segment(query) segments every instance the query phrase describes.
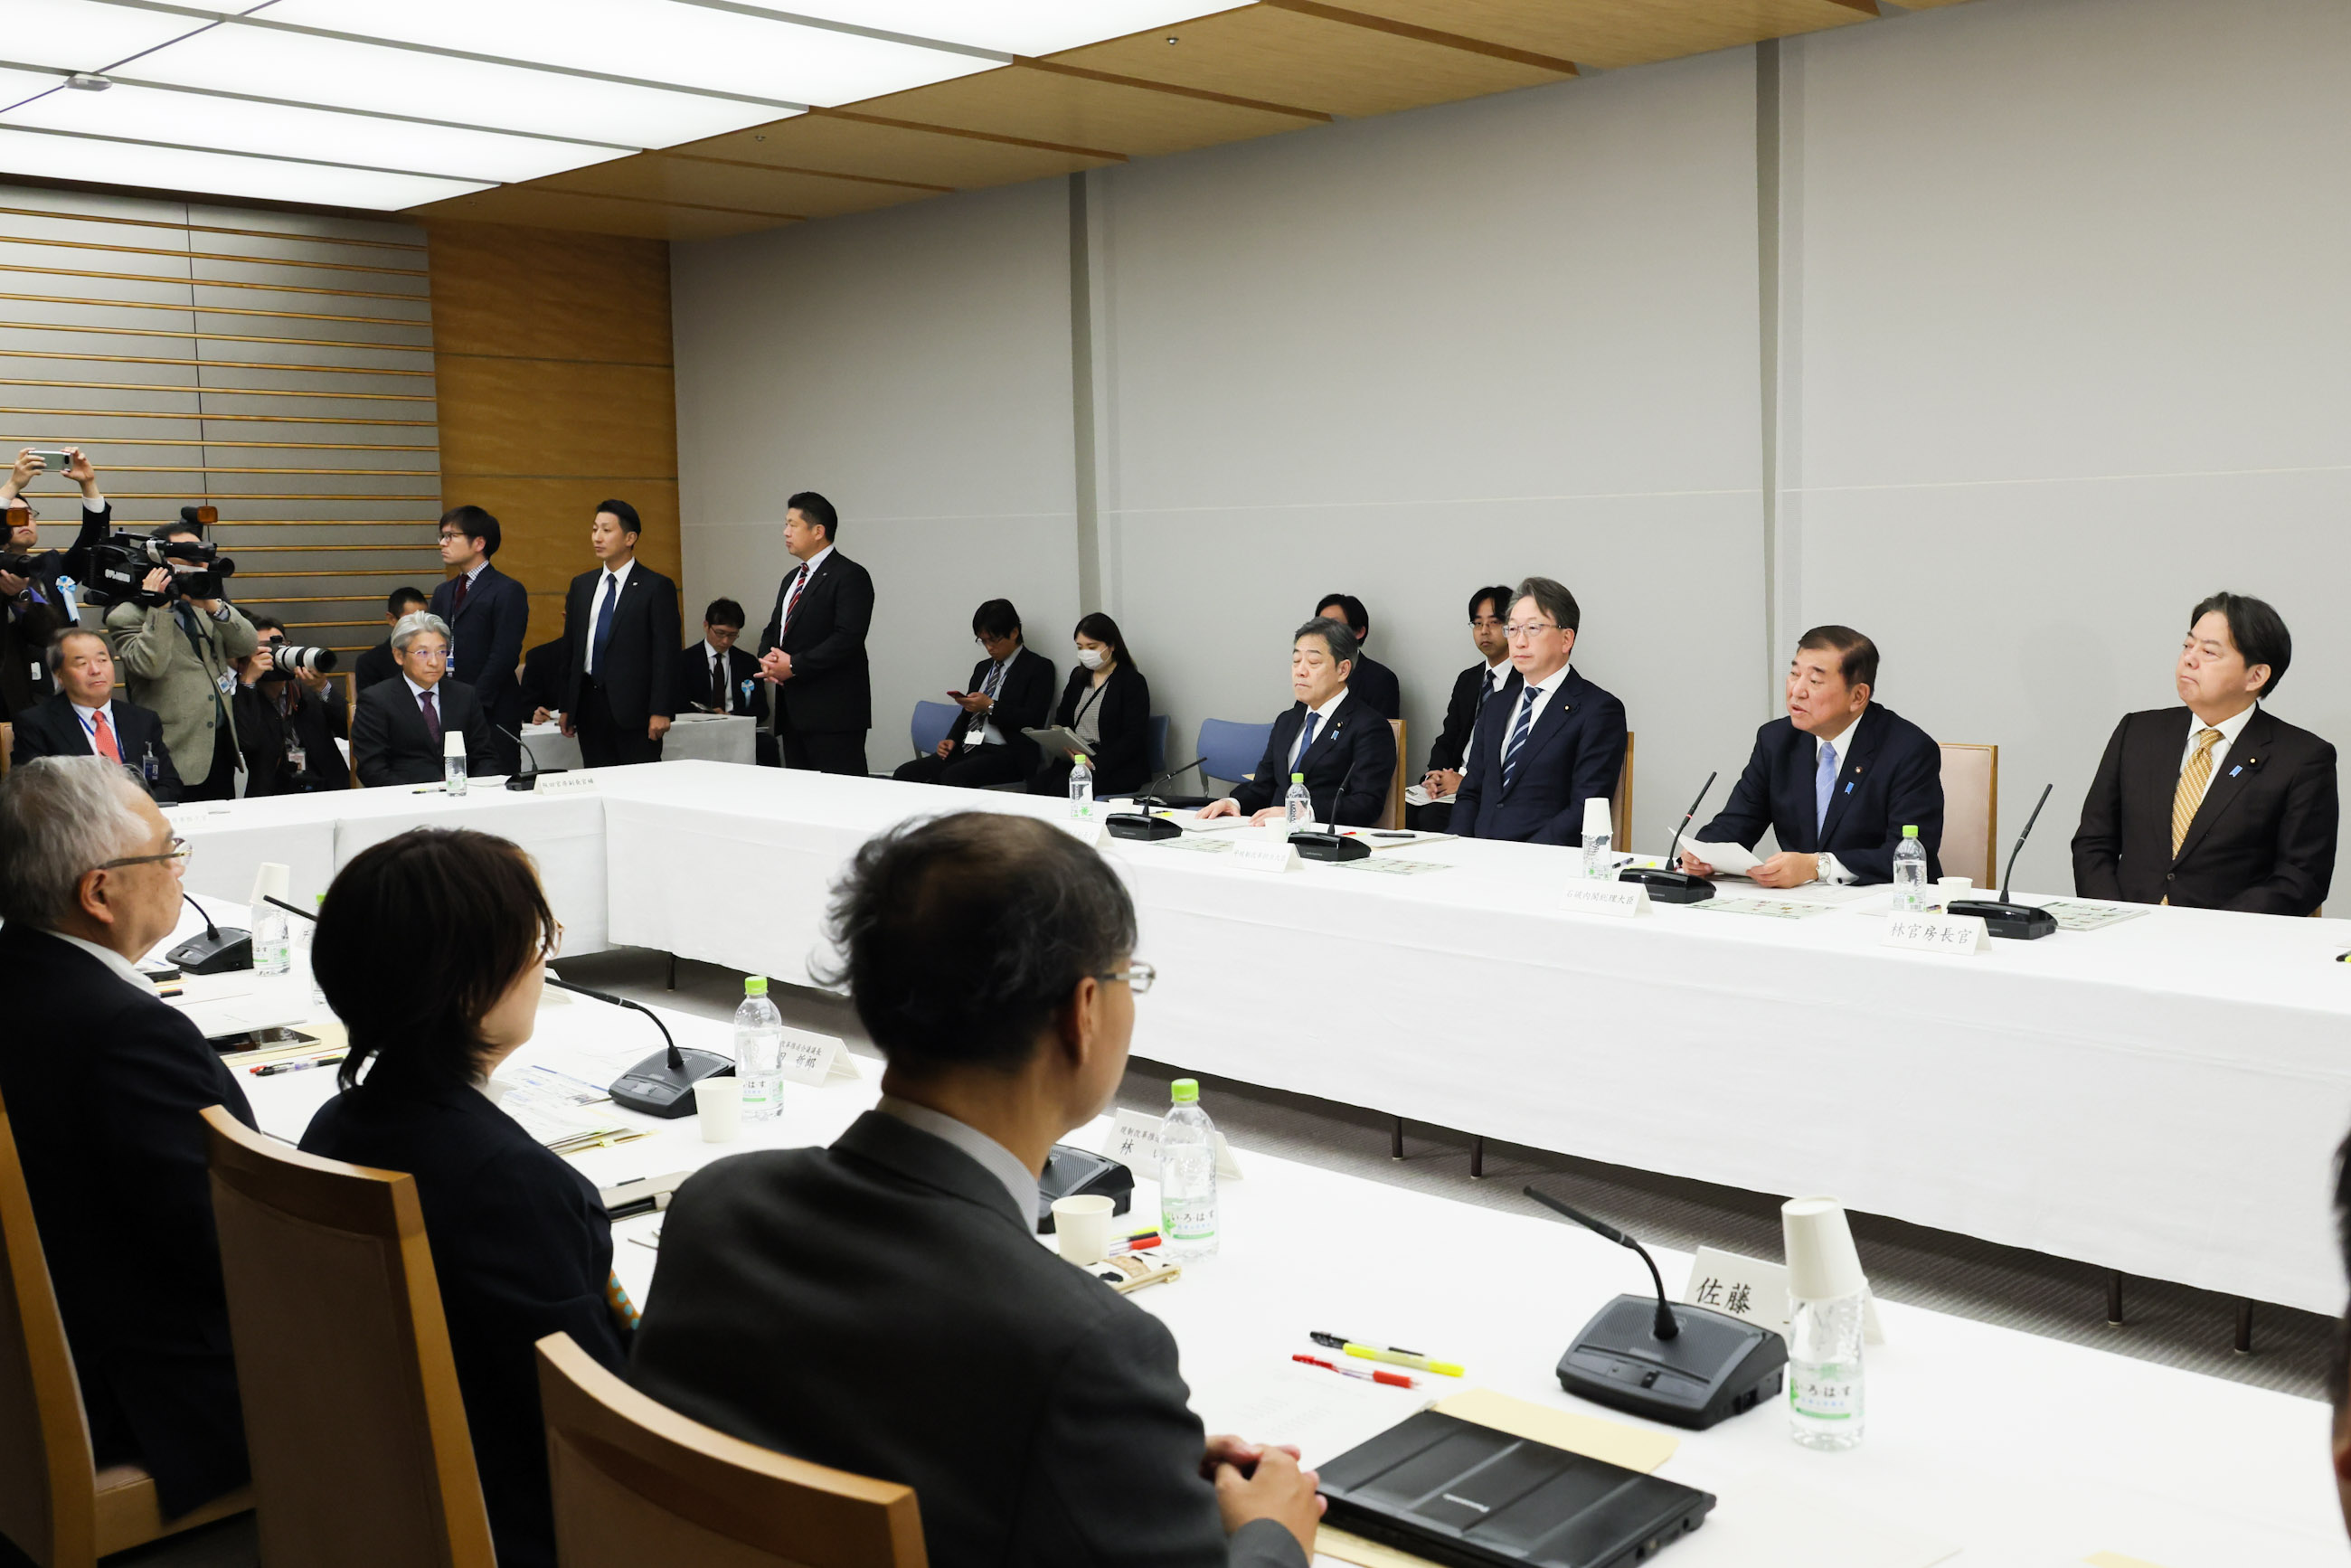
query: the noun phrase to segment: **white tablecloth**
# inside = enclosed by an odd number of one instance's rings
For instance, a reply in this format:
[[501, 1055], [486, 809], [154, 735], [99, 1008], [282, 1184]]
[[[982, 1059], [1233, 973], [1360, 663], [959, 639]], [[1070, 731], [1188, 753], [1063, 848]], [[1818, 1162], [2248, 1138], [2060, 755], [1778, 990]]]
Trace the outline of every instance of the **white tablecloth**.
[[[663, 761], [705, 760], [747, 766], [755, 764], [757, 721], [749, 716], [710, 714], [679, 714], [664, 739]], [[527, 725], [519, 733], [529, 747], [531, 759], [538, 768], [576, 769], [584, 766], [577, 737], [563, 737], [559, 725]]]
[[[1325, 865], [1273, 876], [1162, 844], [1118, 843], [1105, 852], [1133, 888], [1159, 986], [1138, 1009], [1137, 1053], [1173, 1064], [1591, 1158], [1776, 1194], [1831, 1192], [1855, 1208], [2158, 1278], [2331, 1313], [2346, 1296], [2327, 1207], [2331, 1153], [2351, 1121], [2351, 967], [2331, 961], [2349, 942], [2340, 923], [2165, 909], [2109, 927], [1957, 958], [1883, 948], [1883, 894], [1813, 919], [1785, 921], [1667, 906], [1628, 922], [1557, 911], [1573, 853], [1541, 847], [1455, 841], [1410, 852], [1452, 869], [1413, 878]], [[807, 773], [682, 765], [599, 771], [611, 845], [611, 938], [801, 982], [818, 951], [826, 893], [846, 857], [872, 831], [912, 814], [959, 809], [1054, 814], [1061, 801]]]

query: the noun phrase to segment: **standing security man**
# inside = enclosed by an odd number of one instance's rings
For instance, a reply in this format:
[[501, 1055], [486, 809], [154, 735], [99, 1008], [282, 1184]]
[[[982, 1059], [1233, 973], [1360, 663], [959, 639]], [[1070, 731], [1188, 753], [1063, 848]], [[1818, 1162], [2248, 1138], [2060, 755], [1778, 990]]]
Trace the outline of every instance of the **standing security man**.
[[815, 492], [802, 492], [789, 497], [784, 531], [786, 548], [801, 564], [780, 584], [775, 608], [758, 644], [762, 675], [775, 686], [774, 723], [784, 767], [862, 777], [866, 772], [865, 737], [871, 727], [871, 689], [865, 643], [876, 598], [869, 572], [834, 549], [839, 517], [830, 501]]

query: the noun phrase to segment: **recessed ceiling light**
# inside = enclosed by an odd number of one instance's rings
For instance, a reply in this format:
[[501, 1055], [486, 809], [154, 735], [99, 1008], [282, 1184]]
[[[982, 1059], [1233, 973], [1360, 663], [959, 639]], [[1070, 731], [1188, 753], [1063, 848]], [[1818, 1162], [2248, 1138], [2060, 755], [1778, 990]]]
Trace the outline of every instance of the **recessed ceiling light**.
[[486, 183], [329, 167], [324, 165], [21, 130], [0, 121], [0, 167], [16, 173], [204, 194], [391, 211], [486, 189]]

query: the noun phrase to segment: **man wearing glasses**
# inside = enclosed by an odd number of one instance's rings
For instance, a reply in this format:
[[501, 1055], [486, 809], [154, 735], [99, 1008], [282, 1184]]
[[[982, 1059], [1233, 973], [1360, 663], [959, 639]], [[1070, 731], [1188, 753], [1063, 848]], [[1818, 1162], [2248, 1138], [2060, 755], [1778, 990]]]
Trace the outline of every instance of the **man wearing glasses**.
[[528, 592], [522, 584], [489, 563], [502, 543], [499, 519], [478, 506], [463, 505], [445, 512], [441, 520], [439, 538], [443, 564], [456, 573], [435, 587], [427, 609], [450, 626], [449, 674], [471, 686], [494, 725], [492, 739], [501, 772], [515, 772], [519, 758], [518, 746], [501, 732], [518, 727], [523, 716], [516, 693], [515, 672], [521, 659], [528, 620]]
[[932, 1562], [1058, 1568], [1104, 1562], [1306, 1567], [1320, 1512], [1315, 1479], [1290, 1452], [1206, 1435], [1187, 1406], [1173, 1335], [1157, 1319], [1037, 1244], [1040, 1176], [1055, 1143], [1108, 1109], [1123, 1078], [1138, 1004], [1153, 972], [1133, 957], [1136, 915], [1122, 883], [1100, 855], [1042, 820], [994, 813], [963, 813], [903, 824], [866, 842], [834, 893], [829, 933], [859, 1017], [886, 1060], [880, 1101], [830, 1147], [756, 1152], [707, 1166], [674, 1195], [632, 1361], [633, 1383], [668, 1406], [764, 1448], [914, 1488]]
[[1513, 591], [1507, 586], [1498, 585], [1476, 591], [1468, 604], [1468, 624], [1482, 662], [1460, 672], [1454, 683], [1440, 736], [1432, 747], [1420, 787], [1428, 798], [1426, 805], [1407, 805], [1406, 825], [1416, 830], [1447, 831], [1477, 721], [1488, 701], [1503, 691], [1515, 673], [1505, 632]]
[[448, 628], [430, 612], [407, 615], [395, 628], [390, 640], [401, 676], [360, 692], [351, 727], [354, 768], [362, 787], [438, 783], [444, 776], [445, 736], [452, 732], [463, 736], [469, 774], [488, 774], [498, 770], [491, 727], [471, 686], [447, 678]]
[[132, 965], [172, 934], [181, 911], [184, 845], [128, 772], [102, 757], [47, 757], [16, 766], [0, 785], [0, 978], [8, 1000], [9, 1028], [0, 1031], [0, 1086], [75, 1362], [98, 1467], [136, 1462], [153, 1474], [163, 1515], [179, 1515], [243, 1484], [248, 1467], [214, 1227], [202, 1108], [217, 1103], [253, 1126], [246, 1096], [193, 1022], [162, 1001]]
[[1456, 835], [1561, 845], [1581, 842], [1585, 800], [1613, 797], [1626, 749], [1626, 714], [1619, 699], [1583, 677], [1570, 664], [1580, 627], [1580, 607], [1565, 586], [1549, 578], [1531, 577], [1515, 590], [1504, 634], [1514, 679], [1499, 698], [1488, 700], [1475, 727], [1449, 828]]

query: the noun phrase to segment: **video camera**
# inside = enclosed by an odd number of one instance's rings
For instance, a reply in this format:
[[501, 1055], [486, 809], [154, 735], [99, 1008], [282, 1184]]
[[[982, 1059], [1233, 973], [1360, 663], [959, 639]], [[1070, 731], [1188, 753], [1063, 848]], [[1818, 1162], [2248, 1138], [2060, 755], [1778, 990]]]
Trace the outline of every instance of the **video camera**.
[[[204, 540], [166, 540], [164, 534], [189, 529], [200, 530], [217, 519], [214, 508], [191, 506], [181, 507], [182, 523], [148, 536], [118, 531], [94, 548], [82, 597], [99, 605], [128, 601], [150, 607], [168, 602], [176, 596], [207, 601], [221, 597], [225, 580], [235, 573], [235, 560], [219, 553], [217, 547]], [[195, 563], [199, 570], [190, 572], [174, 571], [160, 595], [145, 590], [144, 578], [157, 568], [171, 568], [173, 562]]]

